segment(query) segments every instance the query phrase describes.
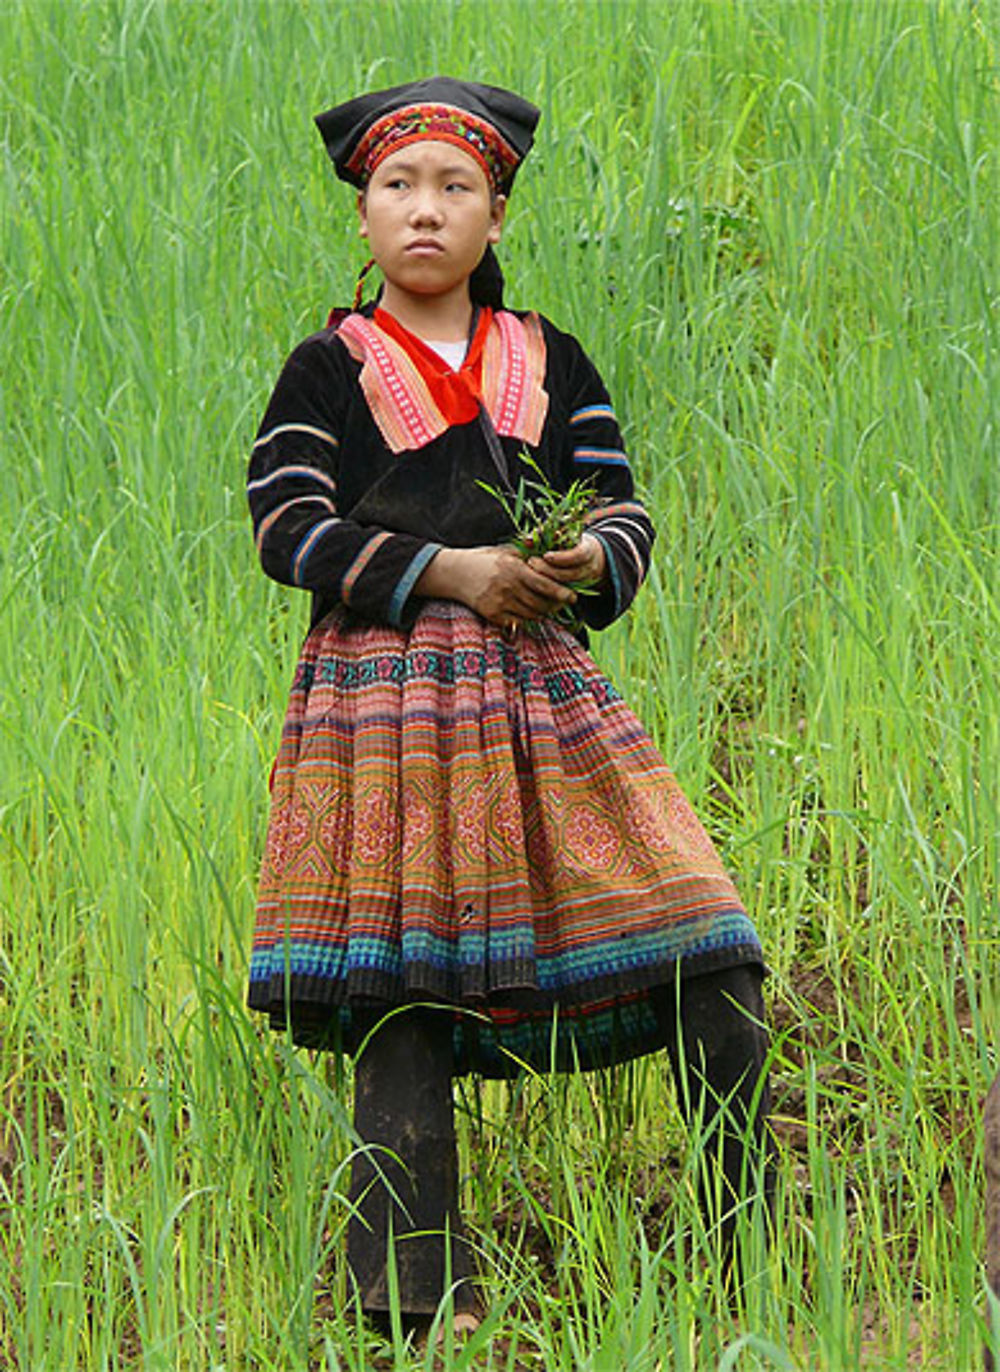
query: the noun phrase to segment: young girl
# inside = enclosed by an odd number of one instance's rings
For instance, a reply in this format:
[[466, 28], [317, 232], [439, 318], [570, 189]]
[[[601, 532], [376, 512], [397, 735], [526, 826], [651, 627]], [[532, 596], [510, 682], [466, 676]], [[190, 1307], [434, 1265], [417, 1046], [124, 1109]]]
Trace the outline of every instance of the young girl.
[[[366, 1148], [354, 1168], [347, 1260], [364, 1309], [377, 1320], [388, 1312], [390, 1247], [404, 1319], [415, 1324], [435, 1311], [450, 1280], [457, 1312], [476, 1307], [460, 1215], [450, 1079], [457, 1073], [512, 1076], [524, 1065], [588, 1070], [666, 1046], [684, 1110], [706, 1130], [705, 1157], [720, 1164], [702, 1197], [728, 1257], [735, 1205], [758, 1176], [766, 1107], [761, 946], [715, 851], [646, 733], [586, 652], [587, 628], [600, 629], [627, 609], [647, 571], [654, 530], [635, 493], [618, 423], [603, 381], [577, 341], [537, 314], [505, 309], [496, 255], [511, 183], [532, 142], [539, 111], [516, 94], [441, 77], [358, 97], [316, 119], [338, 175], [357, 188], [360, 230], [385, 281], [375, 305], [341, 310], [290, 355], [254, 443], [248, 487], [259, 555], [269, 576], [312, 592], [312, 622], [297, 669], [277, 762], [252, 959], [249, 1003], [302, 1044], [356, 1051], [355, 1127]], [[586, 477], [594, 496], [576, 545], [525, 559], [510, 546], [516, 530], [491, 488], [511, 493], [540, 474], [559, 491]]]

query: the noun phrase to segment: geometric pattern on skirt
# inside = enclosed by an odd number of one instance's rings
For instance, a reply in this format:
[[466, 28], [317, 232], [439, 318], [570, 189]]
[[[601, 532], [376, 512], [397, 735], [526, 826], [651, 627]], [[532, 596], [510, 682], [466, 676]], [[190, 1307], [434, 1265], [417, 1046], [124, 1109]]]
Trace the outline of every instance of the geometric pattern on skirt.
[[714, 848], [646, 731], [576, 638], [549, 620], [509, 641], [477, 615], [454, 602], [428, 601], [411, 631], [352, 622], [337, 609], [309, 633], [298, 664], [273, 776], [271, 813], [262, 865], [248, 1002], [303, 1043], [352, 1048], [351, 1003], [432, 1001], [465, 1010], [455, 1017], [456, 1070], [508, 1077], [523, 1064], [539, 1069], [603, 1066], [661, 1046], [647, 991], [676, 977], [762, 959], [759, 941]]

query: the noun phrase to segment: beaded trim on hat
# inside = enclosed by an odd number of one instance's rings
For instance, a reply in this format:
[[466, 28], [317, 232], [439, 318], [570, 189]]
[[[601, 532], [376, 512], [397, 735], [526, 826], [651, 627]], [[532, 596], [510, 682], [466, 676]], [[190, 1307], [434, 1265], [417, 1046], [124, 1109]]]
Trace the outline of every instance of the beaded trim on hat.
[[518, 155], [493, 125], [459, 108], [443, 104], [419, 104], [404, 107], [382, 116], [364, 134], [346, 165], [348, 170], [367, 181], [381, 161], [392, 152], [421, 139], [436, 139], [453, 143], [472, 154], [484, 169], [495, 191], [499, 191], [509, 179], [519, 162]]

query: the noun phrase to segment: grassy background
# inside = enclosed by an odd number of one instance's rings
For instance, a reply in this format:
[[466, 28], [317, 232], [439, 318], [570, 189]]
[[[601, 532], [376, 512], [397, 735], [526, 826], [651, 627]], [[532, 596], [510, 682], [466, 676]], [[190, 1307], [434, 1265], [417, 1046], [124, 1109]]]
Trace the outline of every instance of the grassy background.
[[[349, 295], [362, 255], [346, 189], [334, 182], [309, 116], [356, 91], [437, 71], [515, 86], [543, 107], [538, 145], [516, 188], [503, 250], [511, 303], [538, 307], [581, 336], [611, 386], [660, 535], [654, 576], [631, 617], [604, 635], [597, 651], [664, 748], [735, 872], [773, 965], [782, 1237], [733, 1312], [721, 1308], [691, 1194], [696, 1155], [680, 1131], [664, 1062], [652, 1058], [610, 1076], [461, 1091], [467, 1200], [494, 1310], [489, 1324], [451, 1366], [650, 1372], [658, 1368], [974, 1368], [982, 1331], [980, 1097], [995, 1067], [1000, 626], [998, 591], [998, 7], [990, 2], [440, 3], [86, 3], [6, 0], [0, 40], [0, 1366], [15, 1368], [368, 1368], [379, 1354], [352, 1321], [341, 1262], [346, 1118], [335, 1068], [266, 1038], [242, 1008], [266, 782], [306, 606], [256, 570], [241, 491], [248, 443], [285, 352]], [[397, 1346], [383, 1365], [422, 1365]]]

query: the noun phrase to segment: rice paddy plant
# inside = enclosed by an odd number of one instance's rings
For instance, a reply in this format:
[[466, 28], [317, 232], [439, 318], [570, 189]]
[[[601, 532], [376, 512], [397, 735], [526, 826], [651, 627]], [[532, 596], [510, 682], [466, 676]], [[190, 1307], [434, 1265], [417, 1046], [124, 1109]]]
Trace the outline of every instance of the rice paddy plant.
[[0, 29], [0, 1335], [0, 1367], [45, 1369], [431, 1368], [436, 1354], [378, 1341], [357, 1321], [343, 1266], [351, 1071], [268, 1037], [243, 1009], [244, 980], [269, 768], [306, 608], [255, 568], [241, 492], [247, 449], [283, 354], [349, 295], [363, 254], [308, 118], [347, 93], [438, 70], [515, 86], [543, 107], [538, 146], [517, 185], [502, 250], [511, 304], [538, 307], [583, 339], [608, 380], [659, 535], [652, 576], [633, 612], [594, 648], [654, 734], [731, 865], [769, 954], [779, 1178], [774, 1237], [732, 1306], [724, 1302], [695, 1197], [700, 1156], [682, 1128], [665, 1062], [652, 1058], [604, 1076], [464, 1084], [460, 1095], [466, 1204], [491, 1313], [475, 1339], [438, 1357], [454, 1369], [975, 1368], [984, 1331], [979, 1100], [996, 1068], [998, 655], [997, 310], [998, 12], [986, 3], [623, 3], [309, 5], [9, 0]]

